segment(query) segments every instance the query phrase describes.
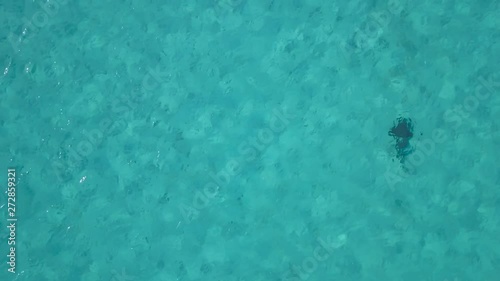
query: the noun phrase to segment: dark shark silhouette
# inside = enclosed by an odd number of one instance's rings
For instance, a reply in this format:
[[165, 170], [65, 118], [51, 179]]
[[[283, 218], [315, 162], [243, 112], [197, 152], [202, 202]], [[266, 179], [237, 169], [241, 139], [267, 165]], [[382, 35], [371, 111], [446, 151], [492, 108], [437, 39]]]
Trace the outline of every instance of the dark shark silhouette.
[[397, 157], [400, 161], [403, 164], [407, 156], [411, 154], [414, 150], [410, 143], [410, 141], [413, 136], [413, 123], [411, 119], [407, 118], [399, 117], [394, 123], [393, 127], [389, 130], [388, 135], [393, 137], [396, 140], [395, 147], [397, 153]]

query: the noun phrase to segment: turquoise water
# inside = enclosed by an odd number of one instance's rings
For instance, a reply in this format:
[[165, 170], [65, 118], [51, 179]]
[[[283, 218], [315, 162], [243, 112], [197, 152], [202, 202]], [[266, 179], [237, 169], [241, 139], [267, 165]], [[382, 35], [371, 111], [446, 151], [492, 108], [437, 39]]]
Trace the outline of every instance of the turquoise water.
[[[317, 280], [494, 281], [500, 275], [500, 168], [498, 164], [500, 101], [500, 2], [491, 1], [250, 1], [236, 0], [138, 1], [0, 0], [0, 77], [1, 188], [7, 190], [7, 168], [16, 168], [15, 274], [9, 271], [8, 193], [1, 192], [0, 280], [101, 280], [112, 281], [175, 280], [274, 281]], [[400, 120], [412, 120], [407, 131], [394, 129]]]

